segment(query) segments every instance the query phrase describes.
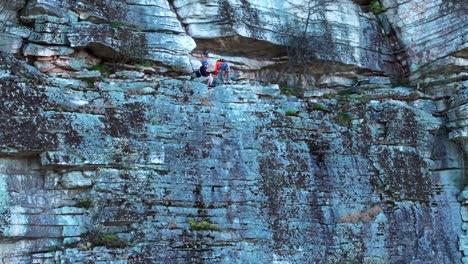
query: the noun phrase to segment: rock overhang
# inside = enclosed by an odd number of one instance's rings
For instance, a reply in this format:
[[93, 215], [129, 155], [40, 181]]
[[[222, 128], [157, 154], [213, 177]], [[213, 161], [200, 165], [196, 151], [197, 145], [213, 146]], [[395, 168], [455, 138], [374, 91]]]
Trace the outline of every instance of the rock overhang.
[[[175, 10], [179, 15], [187, 29], [188, 34], [194, 38], [197, 43], [196, 51], [214, 49], [216, 54], [223, 52], [227, 54], [248, 54], [254, 57], [268, 56], [272, 58], [284, 55], [288, 40], [292, 35], [296, 34], [306, 27], [303, 20], [306, 15], [304, 10], [299, 10], [296, 15], [291, 12], [293, 7], [284, 3], [276, 3], [253, 1], [234, 1], [205, 3], [196, 1], [174, 1]], [[307, 31], [312, 41], [311, 47], [316, 50], [317, 59], [324, 61], [341, 62], [345, 64], [354, 64], [358, 67], [367, 68], [373, 71], [387, 72], [393, 62], [389, 45], [381, 34], [376, 19], [372, 15], [363, 13], [358, 6], [349, 3], [332, 4], [319, 10], [311, 16]], [[267, 46], [261, 45], [256, 48], [258, 44], [265, 44], [270, 42]]]

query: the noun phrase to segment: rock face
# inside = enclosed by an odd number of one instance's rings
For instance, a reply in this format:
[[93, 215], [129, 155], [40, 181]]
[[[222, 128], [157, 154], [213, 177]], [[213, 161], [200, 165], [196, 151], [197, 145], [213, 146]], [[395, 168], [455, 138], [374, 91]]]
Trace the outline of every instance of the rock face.
[[24, 39], [28, 38], [30, 34], [30, 30], [20, 24], [17, 18], [17, 11], [24, 7], [26, 1], [20, 0], [14, 0], [10, 1], [6, 1], [0, 4], [0, 51], [10, 53], [19, 53], [21, 49], [22, 45]]
[[[261, 263], [282, 262], [305, 263], [342, 263], [346, 261], [362, 263], [461, 263], [462, 255], [458, 248], [458, 236], [461, 232], [460, 204], [457, 200], [463, 176], [463, 152], [450, 140], [436, 105], [429, 96], [407, 88], [390, 90], [364, 89], [360, 95], [334, 95], [304, 99], [282, 95], [277, 86], [230, 85], [209, 89], [200, 81], [180, 80], [126, 71], [89, 83], [80, 83], [73, 79], [51, 78], [26, 85], [20, 74], [2, 79], [2, 99], [1, 103], [8, 106], [2, 131], [16, 131], [0, 135], [1, 153], [11, 155], [0, 160], [1, 234], [0, 252], [4, 263], [96, 262], [165, 263], [209, 262], [214, 263]], [[35, 130], [26, 129], [34, 123]]]
[[[0, 11], [0, 20], [13, 13], [0, 36], [1, 49], [17, 56], [0, 54], [0, 256], [0, 263], [401, 263], [468, 263], [466, 166], [468, 146], [465, 18], [457, 1], [436, 0], [422, 3], [382, 1], [382, 13], [376, 16], [364, 5], [370, 1], [311, 1], [311, 9], [300, 8], [304, 1], [281, 1], [231, 0], [227, 1], [137, 0], [120, 1], [68, 0], [19, 0]], [[280, 72], [285, 60], [288, 24], [302, 30], [309, 20], [306, 33], [314, 38], [316, 62], [307, 74]], [[190, 54], [213, 63], [218, 55], [228, 60], [241, 81], [208, 89], [206, 79], [176, 74], [192, 68]], [[414, 87], [391, 85], [400, 70], [415, 83]], [[260, 85], [258, 81], [276, 82], [280, 76], [286, 85]], [[298, 94], [299, 81], [309, 88]], [[131, 59], [149, 60], [135, 65]]]
[[[193, 39], [185, 35], [177, 35], [157, 32], [139, 33], [113, 28], [106, 25], [78, 24], [71, 29], [68, 35], [72, 47], [77, 48], [88, 48], [94, 51], [94, 53], [102, 57], [112, 58], [115, 51], [131, 54], [136, 57], [140, 57], [161, 62], [167, 65], [189, 68], [190, 66], [187, 56], [187, 52], [192, 50], [195, 46]], [[109, 48], [103, 50], [103, 46]], [[104, 34], [100, 33], [107, 32]]]
[[[349, 82], [338, 82], [339, 86], [349, 86], [369, 75], [388, 76], [394, 81], [400, 81], [409, 76], [414, 83], [444, 83], [466, 79], [465, 73], [454, 74], [449, 78], [438, 76], [441, 71], [466, 71], [467, 21], [464, 17], [466, 9], [459, 1], [436, 0], [425, 3], [382, 1], [382, 10], [386, 11], [377, 17], [367, 8], [352, 1], [330, 1], [326, 0], [302, 1], [272, 1], [236, 0], [207, 2], [194, 0], [142, 0], [120, 1], [69, 0], [65, 1], [45, 0], [30, 0], [21, 12], [21, 20], [33, 28], [19, 28], [15, 10], [21, 9], [26, 3], [21, 1], [15, 2], [3, 16], [15, 15], [1, 39], [3, 50], [19, 54], [24, 39], [31, 43], [46, 45], [61, 45], [84, 49], [109, 60], [115, 60], [115, 53], [134, 59], [152, 60], [177, 70], [192, 71], [193, 63], [189, 59], [189, 52], [198, 59], [208, 59], [213, 65], [214, 59], [221, 56], [229, 61], [237, 71], [237, 77], [246, 79], [253, 78], [267, 82], [280, 80], [283, 85], [301, 85], [305, 87], [326, 87], [320, 79], [349, 79]], [[287, 48], [292, 36], [308, 35], [307, 42], [315, 61], [302, 77], [295, 74], [285, 74], [281, 69], [286, 61]], [[47, 66], [41, 65], [45, 72], [59, 65], [51, 62]], [[85, 63], [80, 70], [89, 67]]]
[[[351, 2], [310, 1], [310, 7], [305, 1], [250, 1], [246, 0], [216, 1], [207, 2], [192, 0], [175, 0], [174, 5], [184, 24], [187, 24], [187, 32], [200, 44], [198, 50], [206, 49], [215, 54], [227, 53], [236, 56], [243, 56], [247, 55], [255, 58], [285, 56], [285, 50], [282, 45], [287, 44], [289, 35], [296, 34], [304, 30], [313, 37], [316, 59], [352, 65], [363, 68], [376, 71], [384, 71], [389, 67], [388, 63], [392, 60], [389, 47], [378, 28], [377, 19], [370, 13], [364, 13], [359, 6]], [[258, 39], [261, 48], [249, 48], [248, 39]]]
[[468, 135], [467, 125], [468, 119], [467, 113], [468, 111], [468, 104], [467, 106], [468, 96], [467, 83], [459, 85], [458, 93], [454, 95], [451, 99], [450, 104], [450, 109], [448, 113], [449, 121], [447, 126], [450, 130], [449, 136], [451, 140], [458, 141], [465, 143], [465, 151], [467, 151], [466, 146]]
[[447, 72], [460, 72], [459, 68], [466, 70], [467, 65], [468, 31], [468, 19], [465, 17], [468, 10], [467, 6], [461, 1], [444, 0], [416, 1], [399, 1], [383, 0], [383, 7], [388, 9], [384, 14], [388, 18], [398, 37], [399, 42], [401, 43], [406, 55], [411, 73], [411, 79], [416, 80], [422, 77], [429, 77], [426, 81], [430, 82], [446, 80], [448, 75], [454, 81], [466, 78], [466, 73], [461, 75], [455, 74], [451, 76]]
[[[223, 1], [207, 4], [197, 1], [173, 1], [174, 11], [167, 1], [156, 0], [150, 1], [129, 1], [128, 5], [120, 7], [129, 12], [122, 15], [117, 12], [101, 12], [99, 6], [94, 8], [86, 1], [67, 1], [59, 2], [47, 0], [29, 1], [23, 13], [23, 19], [34, 25], [34, 30], [28, 41], [43, 44], [66, 45], [70, 42], [72, 47], [89, 48], [94, 54], [110, 58], [112, 53], [121, 51], [120, 43], [125, 39], [136, 39], [131, 43], [138, 43], [145, 52], [129, 55], [130, 57], [147, 59], [161, 62], [169, 66], [191, 69], [187, 54], [197, 47], [197, 52], [208, 52], [212, 58], [223, 54], [225, 58], [234, 57], [230, 60], [238, 68], [244, 70], [258, 70], [265, 60], [278, 60], [286, 55], [284, 44], [288, 43], [289, 36], [296, 34], [303, 28], [313, 37], [316, 60], [329, 61], [343, 66], [341, 71], [350, 71], [348, 65], [374, 72], [390, 72], [393, 59], [389, 45], [382, 34], [375, 17], [370, 13], [364, 13], [361, 7], [351, 2], [339, 3], [315, 4], [305, 10], [301, 3], [278, 1], [272, 3], [241, 1]], [[249, 40], [255, 40], [255, 46], [250, 47]], [[314, 73], [321, 70], [314, 68]], [[187, 33], [182, 25], [186, 25]]]
[[[40, 0], [36, 1], [29, 1], [23, 13], [22, 19], [26, 22], [34, 25], [34, 30], [29, 38], [29, 42], [51, 45], [63, 45], [81, 49], [86, 48], [95, 55], [109, 59], [115, 59], [114, 53], [120, 53], [131, 59], [145, 59], [160, 62], [166, 65], [183, 69], [190, 69], [188, 53], [194, 49], [196, 45], [192, 38], [184, 34], [184, 29], [166, 1], [129, 1], [127, 5], [122, 1], [102, 1], [94, 6], [91, 1], [65, 1]], [[90, 67], [85, 63], [81, 69]]]

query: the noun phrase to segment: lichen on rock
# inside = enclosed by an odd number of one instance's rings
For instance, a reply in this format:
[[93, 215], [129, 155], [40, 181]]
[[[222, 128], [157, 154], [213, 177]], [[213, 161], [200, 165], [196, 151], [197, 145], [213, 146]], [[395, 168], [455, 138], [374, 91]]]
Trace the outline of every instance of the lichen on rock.
[[[464, 61], [463, 20], [456, 1], [432, 1], [425, 3], [379, 1], [383, 12], [373, 15], [366, 1], [201, 1], [131, 0], [114, 2], [123, 8], [114, 17], [101, 7], [114, 1], [31, 0], [9, 9], [16, 17], [7, 23], [5, 36], [16, 40], [4, 49], [16, 55], [0, 54], [0, 254], [4, 263], [288, 263], [467, 263], [466, 140], [466, 86]], [[218, 56], [228, 61], [233, 71], [232, 83], [206, 87], [207, 78], [195, 78], [187, 73], [199, 68], [199, 61], [208, 60], [210, 70]], [[287, 23], [299, 32], [289, 32], [315, 50], [293, 66], [288, 65]], [[297, 8], [308, 3], [327, 3], [313, 12]], [[437, 22], [445, 22], [426, 32], [414, 32]], [[429, 31], [437, 36], [424, 44]], [[300, 35], [308, 20], [305, 39]], [[446, 49], [441, 46], [449, 39]]]

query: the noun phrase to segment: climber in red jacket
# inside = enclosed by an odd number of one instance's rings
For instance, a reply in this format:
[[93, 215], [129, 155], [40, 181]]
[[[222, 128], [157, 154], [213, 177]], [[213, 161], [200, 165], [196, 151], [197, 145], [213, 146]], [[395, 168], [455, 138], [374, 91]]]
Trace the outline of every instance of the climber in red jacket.
[[218, 76], [217, 79], [216, 83], [230, 84], [229, 83], [229, 76], [230, 68], [227, 62], [226, 62], [222, 59], [218, 59], [215, 65], [214, 72], [214, 74]]

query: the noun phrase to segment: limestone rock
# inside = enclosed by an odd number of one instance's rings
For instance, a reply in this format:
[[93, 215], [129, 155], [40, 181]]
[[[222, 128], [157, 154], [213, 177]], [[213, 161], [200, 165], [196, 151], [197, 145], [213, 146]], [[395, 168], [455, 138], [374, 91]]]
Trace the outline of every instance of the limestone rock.
[[23, 16], [20, 17], [21, 21], [25, 24], [30, 24], [34, 26], [36, 24], [34, 23], [43, 24], [48, 24], [63, 25], [70, 25], [68, 24], [75, 22], [76, 24], [76, 21], [74, 21], [69, 17], [53, 16], [49, 15], [46, 13], [41, 13], [34, 15], [30, 15], [26, 12]]
[[[80, 1], [30, 0], [23, 11], [22, 23], [32, 26], [38, 41], [67, 44], [42, 45], [29, 42], [22, 52], [29, 61], [50, 74], [45, 76], [26, 63], [0, 53], [0, 117], [0, 255], [4, 263], [175, 263], [198, 262], [223, 263], [462, 263], [467, 257], [467, 190], [460, 194], [466, 169], [466, 113], [465, 48], [453, 53], [451, 41], [446, 51], [436, 48], [436, 55], [418, 53], [415, 61], [435, 72], [439, 66], [455, 70], [451, 86], [433, 93], [439, 87], [390, 87], [385, 68], [393, 56], [374, 17], [350, 1], [334, 3], [314, 15], [308, 32], [317, 40], [317, 59], [311, 79], [291, 73], [285, 83], [309, 82], [328, 87], [305, 90], [306, 99], [284, 94], [286, 89], [276, 84], [262, 85], [257, 80], [208, 88], [203, 78], [194, 80], [188, 75], [168, 77], [177, 70], [191, 67], [188, 54], [195, 49], [194, 63], [207, 59], [212, 66], [216, 55], [224, 55], [243, 78], [258, 77], [266, 81], [277, 79], [285, 51], [282, 26], [289, 22], [298, 23], [308, 14], [304, 10], [295, 11], [288, 1], [263, 1], [127, 0], [135, 25], [113, 23], [101, 13], [90, 10]], [[113, 60], [118, 51], [137, 51], [138, 46], [121, 45], [125, 37], [137, 37], [147, 53], [134, 58], [154, 60], [160, 69], [172, 67], [172, 72], [150, 70], [140, 73], [137, 65], [125, 66], [127, 70], [108, 75], [83, 70], [105, 58]], [[416, 20], [397, 34], [416, 34], [401, 42], [407, 46], [411, 39], [422, 52], [425, 41], [411, 30], [442, 14], [420, 2], [421, 10], [405, 7], [418, 7], [412, 2], [398, 1], [398, 17], [388, 18], [390, 25]], [[363, 88], [359, 93], [343, 94], [329, 87], [349, 85], [363, 79]], [[56, 29], [60, 32], [68, 31], [66, 38], [47, 38]], [[447, 13], [440, 26], [451, 28], [446, 22], [457, 17]], [[430, 0], [435, 7], [458, 2]], [[26, 38], [26, 31], [15, 36]], [[454, 28], [456, 34], [465, 32]]]
[[67, 1], [57, 0], [31, 0], [33, 1], [28, 1], [24, 11], [25, 16], [31, 16], [46, 15], [58, 17], [63, 18], [67, 17], [67, 13], [68, 9], [66, 8], [70, 6], [71, 1], [65, 0]]
[[[412, 80], [417, 77], [419, 71], [422, 71], [433, 62], [452, 54], [459, 58], [456, 54], [462, 54], [468, 47], [468, 21], [466, 17], [467, 8], [462, 1], [454, 1], [432, 0], [419, 3], [419, 2], [399, 0], [395, 1], [389, 0], [383, 0], [383, 7], [388, 9], [384, 14], [387, 16], [398, 37], [398, 39], [403, 45], [412, 75]], [[439, 65], [443, 67], [438, 67], [439, 72], [444, 69], [443, 65]]]
[[44, 72], [50, 72], [54, 70], [54, 69], [58, 67], [55, 65], [50, 61], [45, 61], [39, 60], [34, 62], [34, 65], [39, 71]]
[[319, 85], [322, 87], [332, 87], [330, 88], [337, 87], [345, 87], [353, 85], [355, 82], [353, 79], [344, 77], [337, 76], [333, 76], [327, 75], [329, 76], [321, 76], [323, 77], [319, 79], [317, 85]]
[[[182, 22], [187, 25], [188, 34], [197, 40], [198, 50], [205, 49], [218, 54], [247, 54], [251, 57], [274, 57], [284, 55], [285, 49], [278, 45], [285, 45], [285, 38], [291, 29], [286, 30], [288, 22], [294, 24], [294, 28], [301, 28], [307, 15], [307, 8], [298, 1], [292, 1], [293, 5], [286, 1], [272, 1], [268, 2], [250, 1], [216, 1], [208, 3], [194, 0], [175, 0], [174, 4], [177, 14], [182, 18]], [[382, 61], [393, 61], [388, 55], [389, 47], [379, 32], [377, 23], [371, 15], [363, 14], [359, 6], [351, 2], [340, 2], [320, 7], [313, 10], [312, 23], [308, 30], [316, 43], [316, 55], [318, 59], [353, 65], [378, 71], [385, 71], [386, 65]], [[250, 50], [246, 39], [257, 39], [255, 49]], [[340, 36], [336, 38], [331, 36]]]
[[79, 50], [70, 56], [61, 56], [56, 59], [54, 63], [58, 66], [66, 69], [77, 70], [81, 70], [90, 68], [93, 66], [98, 65], [101, 61], [101, 59], [96, 57], [89, 53], [83, 50]]
[[68, 56], [56, 56], [42, 57], [38, 57], [34, 64], [41, 72], [48, 72], [46, 73], [55, 72], [64, 72], [77, 71], [90, 68], [95, 65], [100, 64], [101, 60], [82, 50]]
[[468, 90], [465, 85], [467, 84], [461, 84], [458, 88], [458, 92], [451, 98], [450, 103], [450, 109], [448, 112], [449, 123], [448, 121], [447, 127], [450, 129], [449, 138], [453, 140], [461, 142], [466, 151], [468, 151], [467, 141], [468, 137], [468, 118], [467, 114], [468, 110]]
[[9, 53], [16, 54], [20, 52], [23, 44], [23, 40], [22, 38], [15, 35], [3, 33], [0, 33], [0, 51]]
[[171, 8], [169, 2], [165, 0], [131, 0], [126, 2], [129, 7], [128, 20], [133, 24], [145, 31], [171, 32], [174, 34], [178, 34], [185, 33], [185, 31], [175, 12]]
[[62, 46], [44, 46], [30, 43], [26, 47], [23, 53], [32, 56], [36, 56], [34, 64], [41, 72], [59, 72], [78, 71], [90, 68], [100, 63], [101, 59], [94, 56], [83, 50], [75, 50]]
[[18, 36], [24, 39], [27, 39], [31, 34], [31, 29], [27, 27], [17, 24], [13, 24], [15, 25], [8, 25], [5, 29], [5, 33], [12, 34], [10, 35]]
[[189, 61], [188, 54], [196, 47], [196, 43], [190, 36], [184, 35], [177, 35], [162, 33], [146, 33], [145, 36], [147, 40], [148, 50], [148, 55], [144, 56], [144, 58], [164, 63], [166, 65], [171, 66], [174, 68], [183, 70], [187, 72], [191, 72], [191, 66]]
[[59, 45], [67, 45], [68, 41], [66, 35], [68, 31], [69, 25], [61, 23], [54, 22], [48, 21], [49, 19], [36, 19], [35, 21], [34, 32], [29, 36], [29, 41], [37, 43]]
[[116, 76], [114, 77], [125, 79], [138, 79], [143, 77], [144, 75], [144, 73], [137, 71], [119, 71], [114, 74]]
[[26, 4], [26, 0], [10, 0], [12, 1], [8, 1], [9, 6], [8, 7], [14, 10], [18, 10], [22, 9], [25, 5]]
[[191, 37], [184, 35], [177, 35], [164, 33], [140, 32], [125, 31], [105, 25], [95, 25], [82, 23], [73, 26], [68, 34], [71, 47], [78, 48], [89, 48], [96, 54], [105, 57], [111, 58], [115, 52], [121, 52], [130, 58], [137, 58], [158, 61], [170, 66], [179, 67], [188, 71], [190, 68], [188, 53], [195, 48], [196, 44]]
[[0, 6], [0, 51], [8, 53], [17, 54], [20, 52], [23, 44], [23, 39], [28, 37], [30, 34], [30, 30], [26, 27], [22, 26], [17, 19], [17, 11], [21, 9], [24, 5], [26, 1], [20, 0], [14, 0], [10, 1], [4, 1]]
[[92, 180], [88, 177], [85, 176], [82, 172], [76, 171], [75, 172], [71, 172], [65, 173], [62, 177], [61, 182], [62, 186], [69, 189], [86, 188], [91, 186], [92, 184]]
[[98, 79], [103, 76], [102, 75], [101, 72], [97, 71], [92, 71], [85, 70], [77, 72], [72, 75], [74, 78], [81, 79]]
[[255, 94], [259, 95], [275, 97], [280, 95], [280, 90], [278, 85], [271, 85], [273, 86], [261, 87], [255, 87], [255, 89], [253, 90]]
[[26, 56], [35, 56], [46, 57], [55, 56], [66, 55], [70, 55], [74, 53], [74, 49], [64, 46], [47, 46], [36, 44], [30, 43], [25, 46], [23, 53]]
[[[146, 80], [103, 78], [91, 89], [77, 88], [86, 84], [53, 75], [44, 90], [34, 90], [38, 95], [23, 103], [20, 86], [3, 100], [16, 108], [1, 108], [9, 124], [27, 104], [39, 99], [47, 101], [32, 109], [50, 129], [40, 129], [21, 153], [32, 147], [39, 154], [27, 156], [14, 166], [2, 166], [10, 157], [0, 159], [0, 196], [6, 192], [8, 199], [0, 199], [0, 205], [14, 214], [3, 222], [10, 237], [27, 244], [13, 255], [0, 251], [10, 263], [21, 263], [18, 256], [37, 262], [51, 258], [48, 254], [34, 252], [52, 250], [57, 258], [76, 263], [99, 259], [108, 263], [130, 258], [144, 262], [158, 260], [175, 262], [199, 241], [205, 242], [203, 255], [190, 255], [191, 259], [210, 259], [216, 262], [271, 263], [275, 261], [287, 261], [296, 263], [321, 262], [334, 258], [338, 263], [353, 259], [380, 260], [390, 263], [409, 260], [424, 263], [460, 263], [459, 238], [462, 221], [457, 189], [461, 176], [446, 172], [462, 165], [460, 150], [443, 144], [435, 146], [437, 133], [443, 125], [431, 112], [427, 99], [412, 100], [364, 101], [352, 96], [344, 98], [333, 94], [306, 100], [278, 95], [280, 87], [243, 84], [227, 85], [209, 89], [199, 81], [156, 76]], [[82, 233], [101, 226], [109, 237], [129, 241], [143, 240], [148, 247], [129, 243], [117, 248], [91, 244]], [[58, 134], [54, 144], [39, 144], [48, 131]], [[394, 94], [409, 95], [413, 89], [399, 87]], [[421, 245], [402, 251], [401, 241]], [[16, 196], [20, 205], [30, 209], [15, 210], [12, 205]], [[83, 246], [70, 247], [62, 242], [79, 241]], [[91, 205], [77, 206], [87, 198], [92, 199]], [[240, 256], [238, 252], [247, 246], [250, 250]], [[152, 89], [151, 93], [134, 93], [148, 88]], [[382, 96], [381, 92], [361, 96]], [[437, 140], [447, 140], [442, 133]], [[430, 169], [438, 163], [436, 172]], [[210, 230], [198, 230], [200, 225]], [[5, 145], [3, 135], [0, 142]]]

